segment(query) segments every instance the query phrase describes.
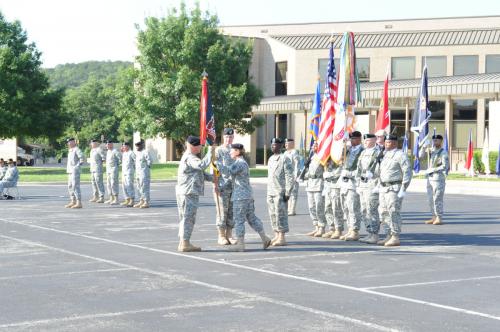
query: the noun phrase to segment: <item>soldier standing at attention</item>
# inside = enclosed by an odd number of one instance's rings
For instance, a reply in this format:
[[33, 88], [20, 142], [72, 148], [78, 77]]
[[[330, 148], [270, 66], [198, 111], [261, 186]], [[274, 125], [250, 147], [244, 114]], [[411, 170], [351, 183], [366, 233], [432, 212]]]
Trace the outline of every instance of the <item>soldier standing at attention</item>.
[[141, 208], [150, 208], [150, 174], [151, 160], [149, 154], [145, 148], [144, 141], [140, 141], [135, 143], [136, 149], [137, 151], [135, 157], [135, 169], [137, 186], [140, 197], [140, 201], [136, 204], [132, 207]]
[[203, 172], [211, 164], [212, 150], [212, 146], [202, 160], [198, 156], [202, 148], [199, 137], [189, 136], [186, 141], [186, 149], [179, 163], [176, 190], [176, 197], [180, 220], [179, 227], [179, 234], [180, 242], [178, 247], [178, 251], [185, 252], [201, 251], [200, 247], [195, 246], [190, 243], [190, 239], [192, 234], [196, 218], [196, 214], [199, 200], [199, 196], [204, 194], [204, 180], [212, 180], [210, 175]]
[[448, 154], [442, 147], [443, 136], [439, 135], [435, 135], [432, 137], [433, 141], [433, 147], [431, 152], [429, 168], [426, 170], [427, 184], [427, 191], [432, 218], [424, 222], [427, 224], [442, 225], [443, 207], [443, 203], [446, 181], [446, 175], [449, 165]]
[[275, 236], [270, 245], [277, 246], [286, 246], [285, 233], [289, 232], [288, 221], [288, 216], [287, 205], [293, 185], [293, 167], [290, 159], [286, 158], [281, 151], [283, 141], [279, 138], [273, 138], [271, 141], [271, 148], [273, 155], [269, 158], [268, 163], [267, 201], [270, 218], [272, 227], [275, 233]]
[[300, 173], [300, 156], [298, 151], [294, 147], [294, 140], [291, 138], [285, 138], [285, 146], [286, 150], [284, 153], [285, 157], [290, 159], [292, 163], [293, 169], [293, 185], [290, 197], [288, 203], [288, 215], [292, 216], [296, 215], [296, 206], [299, 188], [299, 184], [297, 180]]
[[[234, 130], [231, 128], [225, 128], [223, 134], [223, 144], [215, 149], [215, 163], [219, 165], [220, 175], [218, 183], [218, 194], [215, 187], [213, 192], [215, 203], [220, 205], [216, 207], [216, 224], [218, 231], [218, 245], [227, 245], [231, 244], [232, 236], [232, 230], [234, 226], [232, 202], [231, 197], [233, 189], [233, 185], [231, 177], [228, 170], [234, 161], [230, 155], [231, 147], [234, 137]], [[220, 196], [218, 201], [216, 196]]]
[[350, 134], [351, 147], [348, 150], [342, 167], [341, 176], [338, 182], [341, 188], [341, 200], [343, 212], [349, 228], [348, 233], [340, 237], [341, 240], [350, 241], [355, 241], [359, 240], [359, 230], [361, 222], [361, 218], [360, 199], [359, 195], [356, 191], [355, 177], [357, 172], [357, 165], [359, 157], [362, 151], [361, 140], [361, 134], [359, 131], [355, 131]]
[[115, 149], [112, 141], [108, 140], [106, 143], [107, 148], [106, 159], [106, 169], [107, 187], [109, 198], [105, 203], [107, 204], [114, 205], [118, 204], [118, 199], [119, 183], [118, 181], [119, 165], [121, 157], [119, 152]]
[[135, 160], [135, 155], [132, 150], [129, 142], [124, 142], [122, 145], [122, 187], [125, 199], [121, 204], [123, 206], [132, 207], [134, 204], [135, 193], [134, 186]]
[[5, 175], [5, 172], [6, 174], [8, 168], [3, 158], [0, 158], [0, 180], [2, 180]]
[[103, 181], [103, 153], [98, 140], [91, 140], [90, 165], [91, 181], [93, 192], [93, 198], [88, 202], [104, 203], [104, 195], [105, 193]]
[[80, 179], [80, 171], [81, 165], [84, 161], [84, 157], [83, 154], [76, 144], [75, 138], [68, 138], [67, 141], [68, 150], [67, 167], [66, 171], [68, 175], [68, 188], [70, 199], [70, 203], [64, 206], [67, 208], [74, 208], [72, 209], [82, 208], [81, 200]]
[[311, 157], [311, 161], [305, 176], [307, 180], [306, 185], [307, 198], [308, 198], [309, 213], [315, 228], [314, 230], [305, 235], [316, 237], [321, 237], [325, 232], [326, 219], [325, 216], [325, 207], [324, 196], [322, 195], [323, 189], [323, 174], [324, 168], [317, 155], [318, 145], [315, 141], [312, 148], [314, 154]]
[[412, 174], [412, 170], [407, 155], [401, 150], [397, 149], [397, 136], [393, 135], [387, 135], [385, 141], [385, 151], [383, 159], [380, 165], [379, 188], [379, 213], [381, 222], [386, 223], [389, 227], [390, 231], [384, 240], [377, 241], [377, 244], [387, 246], [400, 246], [400, 240], [399, 236], [401, 232], [401, 218], [400, 214], [403, 198], [411, 180]]
[[325, 203], [325, 217], [330, 228], [331, 229], [321, 236], [324, 238], [339, 239], [342, 235], [344, 228], [344, 219], [341, 202], [340, 187], [338, 183], [342, 169], [342, 166], [337, 164], [330, 159], [325, 167], [325, 170], [323, 174], [324, 181]]

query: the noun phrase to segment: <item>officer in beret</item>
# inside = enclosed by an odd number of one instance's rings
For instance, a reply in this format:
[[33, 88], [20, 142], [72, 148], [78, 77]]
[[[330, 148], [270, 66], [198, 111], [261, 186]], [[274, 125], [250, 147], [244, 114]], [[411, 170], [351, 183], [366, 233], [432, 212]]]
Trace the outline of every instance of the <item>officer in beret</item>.
[[132, 206], [134, 207], [143, 209], [150, 207], [150, 170], [152, 162], [148, 152], [145, 148], [145, 144], [143, 140], [141, 140], [135, 143], [136, 150], [135, 161], [135, 172], [136, 182], [139, 194], [139, 202]]
[[176, 189], [176, 195], [180, 221], [179, 226], [179, 234], [180, 242], [178, 247], [178, 251], [185, 252], [201, 251], [201, 248], [191, 244], [190, 240], [194, 227], [199, 200], [199, 196], [204, 194], [204, 180], [212, 181], [213, 177], [203, 171], [210, 166], [211, 162], [213, 148], [210, 148], [204, 158], [200, 159], [198, 156], [202, 148], [199, 137], [189, 136], [186, 140], [186, 150], [181, 158], [179, 164]]
[[443, 201], [445, 189], [447, 172], [449, 168], [449, 161], [447, 152], [442, 147], [443, 138], [440, 134], [432, 136], [433, 142], [430, 158], [430, 163], [428, 168], [425, 173], [427, 178], [427, 191], [432, 218], [424, 222], [427, 224], [442, 225], [443, 207]]
[[122, 206], [131, 207], [134, 205], [135, 193], [134, 185], [135, 165], [136, 157], [133, 151], [129, 142], [123, 142], [121, 150], [122, 154], [122, 187], [125, 199], [121, 204]]
[[291, 194], [294, 178], [292, 162], [281, 153], [283, 142], [282, 138], [273, 138], [271, 141], [271, 148], [273, 155], [269, 157], [268, 164], [267, 199], [268, 208], [272, 227], [275, 233], [275, 235], [270, 245], [277, 246], [286, 246], [285, 233], [289, 232], [288, 221], [288, 209], [287, 204]]
[[108, 140], [106, 142], [107, 153], [106, 151], [106, 173], [107, 187], [109, 198], [105, 203], [107, 204], [114, 205], [118, 204], [119, 183], [118, 180], [119, 169], [119, 165], [121, 158], [120, 152], [115, 149], [112, 141]]
[[100, 146], [100, 141], [93, 139], [90, 144], [91, 147], [89, 163], [90, 161], [91, 185], [92, 183], [93, 197], [88, 201], [91, 202], [100, 203], [104, 203], [104, 195], [105, 193], [103, 181], [103, 162], [105, 159], [103, 152]]
[[[284, 154], [286, 158], [290, 159], [293, 167], [294, 180], [296, 180], [301, 172], [300, 168], [301, 158], [299, 152], [295, 148], [294, 143], [294, 139], [290, 138], [285, 138], [285, 146], [286, 150]], [[293, 181], [293, 186], [290, 197], [288, 203], [288, 215], [292, 216], [296, 215], [296, 206], [299, 188], [299, 184], [297, 181]]]
[[84, 157], [82, 152], [78, 147], [74, 138], [68, 138], [66, 141], [68, 148], [67, 168], [66, 171], [68, 175], [68, 189], [70, 198], [70, 202], [64, 206], [67, 208], [77, 209], [82, 208], [81, 199], [80, 180], [81, 170], [81, 166], [84, 162]]

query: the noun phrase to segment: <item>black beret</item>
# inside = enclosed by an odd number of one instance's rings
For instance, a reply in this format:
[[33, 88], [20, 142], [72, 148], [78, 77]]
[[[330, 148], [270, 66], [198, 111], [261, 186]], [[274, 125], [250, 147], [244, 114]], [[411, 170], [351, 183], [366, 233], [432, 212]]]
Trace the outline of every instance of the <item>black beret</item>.
[[271, 139], [271, 144], [283, 144], [283, 140], [281, 138], [277, 137]]
[[194, 146], [199, 146], [200, 144], [200, 138], [195, 136], [191, 136], [191, 135], [187, 137], [186, 141], [190, 144]]
[[443, 137], [443, 136], [439, 134], [435, 135], [434, 136], [433, 134], [432, 139], [441, 139], [442, 141]]
[[373, 134], [367, 133], [369, 134], [364, 134], [363, 138], [366, 139], [373, 138], [377, 137]]
[[243, 144], [237, 143], [233, 144], [231, 144], [231, 148], [234, 149], [243, 150], [244, 148]]
[[361, 132], [357, 131], [355, 131], [349, 134], [350, 139], [351, 138], [361, 138], [362, 136]]
[[137, 142], [136, 141], [135, 146], [139, 146], [144, 144], [144, 142], [145, 141], [141, 140]]
[[128, 142], [124, 142], [123, 141], [122, 146], [130, 146], [130, 143]]
[[385, 140], [393, 141], [397, 141], [398, 139], [399, 138], [395, 135], [389, 134], [385, 136]]
[[99, 143], [99, 140], [95, 139], [93, 139], [92, 138], [91, 143]]
[[14, 163], [13, 159], [9, 158], [8, 163], [9, 164], [13, 164]]
[[294, 142], [294, 139], [292, 138], [285, 138], [285, 142]]
[[75, 139], [71, 137], [72, 138], [67, 138], [66, 141], [66, 143], [69, 143], [71, 141], [75, 141]]
[[223, 132], [224, 135], [234, 135], [234, 130], [231, 128], [225, 128]]
[[110, 144], [114, 143], [110, 140], [106, 140], [105, 143], [107, 144], [109, 144], [112, 143]]

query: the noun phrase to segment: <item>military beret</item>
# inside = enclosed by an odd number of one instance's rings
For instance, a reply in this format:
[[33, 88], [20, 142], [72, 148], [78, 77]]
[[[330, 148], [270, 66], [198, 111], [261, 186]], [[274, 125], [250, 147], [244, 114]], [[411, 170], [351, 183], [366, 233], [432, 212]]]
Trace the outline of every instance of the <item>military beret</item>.
[[385, 136], [385, 140], [393, 141], [397, 141], [398, 139], [399, 138], [395, 135], [389, 134]]
[[361, 138], [362, 136], [362, 135], [359, 131], [355, 131], [349, 134], [350, 139], [351, 138]]
[[434, 136], [433, 134], [432, 139], [441, 139], [442, 141], [443, 137], [443, 136], [439, 134], [435, 135]]
[[231, 144], [231, 148], [234, 149], [243, 150], [244, 148], [243, 144], [237, 143], [233, 144]]
[[271, 144], [283, 144], [283, 140], [281, 138], [277, 137], [271, 139]]
[[105, 143], [107, 144], [111, 144], [114, 142], [111, 140], [106, 140]]
[[89, 142], [94, 143], [99, 143], [99, 140], [95, 139], [93, 139]]
[[367, 133], [369, 134], [364, 134], [363, 138], [365, 139], [374, 138], [375, 138], [375, 135], [373, 134]]
[[224, 128], [223, 134], [226, 135], [234, 135], [234, 130], [231, 128]]
[[294, 139], [292, 138], [285, 138], [285, 143], [288, 142], [294, 142]]
[[71, 137], [72, 138], [67, 138], [66, 141], [66, 143], [69, 143], [71, 141], [75, 141], [75, 139]]
[[137, 142], [136, 141], [135, 146], [140, 146], [144, 144], [144, 142], [145, 141], [141, 140]]
[[123, 141], [122, 146], [130, 146], [130, 143], [128, 142], [124, 142]]
[[191, 135], [187, 137], [186, 141], [190, 144], [194, 146], [199, 146], [200, 144], [200, 138], [195, 136], [191, 136]]
[[8, 160], [8, 164], [13, 164], [14, 162], [12, 158], [9, 158]]

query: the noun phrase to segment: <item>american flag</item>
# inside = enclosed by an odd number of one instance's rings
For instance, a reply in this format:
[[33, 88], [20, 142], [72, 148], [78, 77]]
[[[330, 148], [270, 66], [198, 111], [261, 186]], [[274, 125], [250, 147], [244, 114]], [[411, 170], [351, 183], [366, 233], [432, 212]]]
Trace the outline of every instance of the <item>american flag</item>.
[[335, 119], [335, 107], [337, 99], [337, 84], [336, 71], [334, 61], [334, 56], [333, 43], [330, 43], [329, 60], [327, 70], [327, 78], [325, 84], [325, 89], [322, 108], [322, 112], [318, 140], [318, 156], [324, 166], [330, 157], [331, 146], [333, 139], [333, 131]]

